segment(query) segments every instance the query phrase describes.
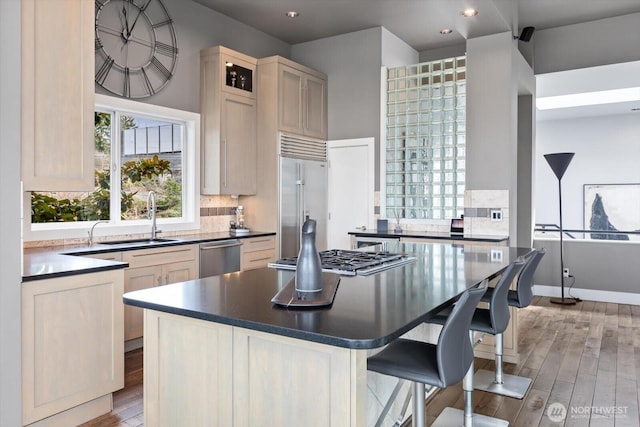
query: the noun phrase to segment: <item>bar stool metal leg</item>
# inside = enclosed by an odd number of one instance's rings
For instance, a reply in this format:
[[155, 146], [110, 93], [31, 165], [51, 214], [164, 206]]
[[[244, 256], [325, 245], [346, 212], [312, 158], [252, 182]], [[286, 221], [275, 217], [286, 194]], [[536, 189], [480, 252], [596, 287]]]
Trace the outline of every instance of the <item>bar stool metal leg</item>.
[[[449, 427], [453, 426], [476, 427], [509, 427], [508, 421], [501, 419], [473, 413], [473, 399], [472, 395], [474, 388], [474, 365], [472, 361], [470, 368], [463, 379], [464, 405], [464, 411], [449, 407], [445, 408], [434, 422], [432, 427]], [[472, 342], [474, 333], [470, 330], [470, 338]]]
[[505, 374], [503, 372], [503, 356], [502, 352], [503, 346], [503, 334], [495, 334], [495, 373], [487, 370], [478, 370], [474, 376], [475, 389], [480, 390], [515, 398], [522, 399], [526, 393], [531, 383], [531, 378]]
[[425, 427], [425, 385], [422, 383], [414, 382], [413, 405], [413, 420], [412, 425], [414, 426]]

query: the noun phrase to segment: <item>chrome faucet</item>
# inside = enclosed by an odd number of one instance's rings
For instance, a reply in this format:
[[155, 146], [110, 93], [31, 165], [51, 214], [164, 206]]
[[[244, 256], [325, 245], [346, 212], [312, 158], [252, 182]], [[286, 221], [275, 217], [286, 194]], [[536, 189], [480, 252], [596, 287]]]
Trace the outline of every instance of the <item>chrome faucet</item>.
[[158, 230], [156, 224], [156, 215], [157, 211], [156, 198], [156, 193], [153, 191], [149, 191], [147, 199], [147, 210], [148, 218], [152, 221], [151, 232], [151, 239], [154, 240], [156, 239], [157, 233], [161, 232], [161, 230]]
[[90, 247], [93, 243], [93, 236], [94, 230], [97, 225], [101, 223], [109, 223], [109, 221], [107, 220], [99, 220], [93, 224], [88, 232], [88, 244]]

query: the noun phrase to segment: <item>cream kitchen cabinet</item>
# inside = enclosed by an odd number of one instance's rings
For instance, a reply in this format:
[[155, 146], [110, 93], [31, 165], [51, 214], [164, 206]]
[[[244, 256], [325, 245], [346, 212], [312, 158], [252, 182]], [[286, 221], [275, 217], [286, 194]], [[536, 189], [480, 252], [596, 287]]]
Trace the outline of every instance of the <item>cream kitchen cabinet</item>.
[[22, 0], [22, 96], [22, 178], [25, 191], [91, 191], [94, 187], [94, 34], [95, 28], [94, 17], [95, 5], [85, 0], [64, 0], [52, 1]]
[[53, 426], [77, 425], [110, 411], [112, 403], [111, 393], [124, 387], [124, 361], [123, 318], [123, 270], [110, 270], [88, 274], [32, 281], [22, 283], [22, 379], [23, 425], [28, 425], [47, 418], [46, 425]]
[[[198, 245], [187, 245], [185, 246], [169, 247], [129, 251], [123, 253], [123, 261], [129, 262], [129, 268], [124, 271], [125, 279], [124, 291], [129, 292], [172, 283], [196, 279], [198, 275]], [[143, 337], [143, 318], [142, 309], [127, 305], [124, 309], [124, 340], [127, 341]]]
[[[251, 195], [256, 193], [257, 138], [256, 130], [257, 112], [255, 82], [256, 59], [250, 57], [223, 47], [219, 46], [202, 50], [200, 55], [201, 89], [200, 95], [201, 113], [201, 190], [201, 194]], [[235, 73], [231, 78], [229, 73]]]
[[276, 241], [275, 236], [266, 236], [262, 237], [248, 238], [242, 240], [241, 261], [241, 270], [247, 270], [266, 267], [269, 262], [275, 261], [275, 253]]
[[[260, 107], [271, 108], [278, 113], [278, 126], [280, 131], [322, 139], [327, 139], [327, 80], [325, 75], [316, 71], [279, 56], [274, 56], [258, 60], [259, 90], [264, 85], [271, 85], [276, 96], [272, 98], [260, 98]], [[278, 105], [273, 105], [276, 101]]]

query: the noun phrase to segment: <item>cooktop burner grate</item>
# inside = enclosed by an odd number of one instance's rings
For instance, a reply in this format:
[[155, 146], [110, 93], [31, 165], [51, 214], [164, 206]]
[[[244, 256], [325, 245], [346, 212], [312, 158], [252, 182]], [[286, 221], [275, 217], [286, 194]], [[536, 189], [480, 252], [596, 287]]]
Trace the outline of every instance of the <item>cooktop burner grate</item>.
[[[346, 250], [333, 249], [319, 252], [323, 271], [332, 272], [345, 275], [354, 275], [358, 274], [363, 275], [370, 274], [414, 261], [415, 259], [404, 254], [391, 253], [387, 252], [369, 252]], [[268, 265], [271, 267], [294, 270], [297, 262], [297, 257], [290, 257], [278, 260], [274, 263]]]

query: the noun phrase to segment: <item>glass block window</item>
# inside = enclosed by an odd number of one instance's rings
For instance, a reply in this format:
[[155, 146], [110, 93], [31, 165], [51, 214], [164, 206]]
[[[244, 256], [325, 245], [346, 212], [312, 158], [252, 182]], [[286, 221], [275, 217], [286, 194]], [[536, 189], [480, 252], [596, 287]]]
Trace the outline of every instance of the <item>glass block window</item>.
[[465, 181], [465, 141], [466, 57], [453, 58], [388, 69], [387, 82], [386, 155], [386, 218], [429, 219], [445, 219], [457, 217], [463, 214]]

